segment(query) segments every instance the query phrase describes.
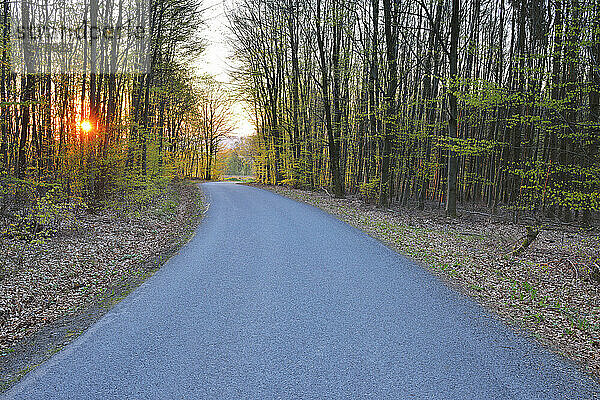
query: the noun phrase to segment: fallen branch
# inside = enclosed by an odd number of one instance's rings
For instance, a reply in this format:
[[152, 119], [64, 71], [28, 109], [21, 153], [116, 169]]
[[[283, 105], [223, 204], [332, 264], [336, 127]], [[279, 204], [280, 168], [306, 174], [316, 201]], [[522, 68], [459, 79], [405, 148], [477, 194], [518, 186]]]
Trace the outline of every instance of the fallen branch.
[[596, 282], [600, 283], [600, 266], [596, 263], [594, 262], [591, 266], [591, 276]]
[[466, 213], [471, 214], [478, 215], [491, 218], [494, 217], [498, 217], [494, 215], [490, 213], [489, 213], [474, 211], [464, 209], [460, 209], [458, 210], [462, 213]]
[[570, 260], [568, 260], [575, 273], [575, 277], [576, 283], [579, 279], [579, 276], [577, 266]]
[[527, 226], [526, 229], [527, 229], [527, 233], [525, 237], [525, 239], [518, 248], [514, 249], [512, 253], [512, 256], [517, 256], [524, 252], [533, 242], [537, 237], [539, 233], [539, 228], [535, 228], [531, 226]]
[[325, 187], [321, 187], [322, 190], [325, 191], [326, 194], [330, 196], [328, 197], [333, 197], [327, 190]]
[[471, 236], [484, 236], [480, 233], [474, 232], [462, 231], [464, 232], [459, 232], [460, 235]]

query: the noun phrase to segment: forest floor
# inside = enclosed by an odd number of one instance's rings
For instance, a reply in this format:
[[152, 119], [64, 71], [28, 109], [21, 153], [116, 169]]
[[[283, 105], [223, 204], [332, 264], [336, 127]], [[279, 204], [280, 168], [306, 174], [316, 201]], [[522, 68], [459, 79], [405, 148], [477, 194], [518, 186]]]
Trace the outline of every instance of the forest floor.
[[522, 242], [526, 232], [525, 226], [516, 224], [478, 212], [459, 210], [460, 218], [450, 219], [444, 217], [443, 211], [435, 208], [423, 211], [405, 208], [383, 209], [367, 204], [357, 197], [350, 196], [346, 199], [336, 199], [323, 192], [313, 192], [278, 186], [256, 185], [284, 196], [316, 206], [378, 239], [393, 249], [418, 262], [453, 287], [470, 296], [513, 326], [523, 329], [552, 350], [577, 362], [597, 379], [600, 379], [600, 278], [593, 272], [600, 264], [600, 236], [597, 231], [586, 231], [572, 227], [550, 227], [541, 230], [536, 240], [519, 256], [512, 256], [513, 247]]
[[80, 213], [69, 218], [51, 237], [40, 242], [31, 242], [3, 237], [0, 243], [0, 352], [0, 391], [5, 390], [22, 376], [70, 342], [154, 272], [174, 253], [191, 238], [206, 208], [199, 186], [190, 182], [174, 182], [155, 194], [143, 204], [117, 205], [93, 213]]

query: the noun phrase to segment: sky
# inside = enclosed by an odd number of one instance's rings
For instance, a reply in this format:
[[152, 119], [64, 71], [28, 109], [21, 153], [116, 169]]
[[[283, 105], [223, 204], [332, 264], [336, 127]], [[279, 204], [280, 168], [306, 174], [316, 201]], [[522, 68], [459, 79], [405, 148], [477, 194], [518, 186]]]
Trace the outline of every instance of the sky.
[[[205, 50], [195, 63], [194, 67], [198, 74], [207, 73], [214, 76], [218, 81], [226, 83], [232, 82], [230, 72], [235, 64], [231, 58], [232, 54], [232, 49], [228, 44], [226, 39], [229, 33], [227, 26], [227, 19], [225, 15], [225, 0], [203, 0], [202, 8], [207, 8], [205, 14], [205, 26], [203, 27], [202, 34], [206, 42], [207, 46]], [[246, 104], [240, 101], [234, 104], [233, 111], [236, 128], [234, 132], [234, 136], [247, 136], [253, 134], [255, 129], [251, 121], [251, 116], [245, 109]]]

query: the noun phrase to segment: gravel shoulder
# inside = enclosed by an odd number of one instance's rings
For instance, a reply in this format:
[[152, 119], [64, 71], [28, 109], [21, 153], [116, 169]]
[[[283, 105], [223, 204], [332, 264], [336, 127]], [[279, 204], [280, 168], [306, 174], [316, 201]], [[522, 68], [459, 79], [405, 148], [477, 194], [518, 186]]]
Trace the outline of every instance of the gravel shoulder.
[[511, 249], [525, 237], [525, 227], [481, 214], [464, 211], [460, 219], [446, 219], [438, 209], [421, 211], [403, 208], [385, 210], [366, 204], [358, 198], [336, 199], [323, 192], [314, 192], [278, 186], [254, 185], [287, 197], [313, 205], [364, 231], [399, 252], [416, 261], [455, 288], [468, 295], [512, 325], [527, 332], [554, 351], [578, 363], [600, 381], [600, 284], [594, 276], [594, 267], [600, 264], [600, 237], [597, 232], [564, 227], [542, 229], [538, 237], [528, 249], [519, 256], [511, 256]]
[[205, 206], [199, 186], [191, 182], [172, 182], [143, 207], [124, 206], [102, 210], [93, 214], [83, 213], [74, 216], [64, 223], [52, 237], [41, 242], [28, 242], [4, 237], [0, 243], [0, 387], [0, 392], [6, 390], [29, 371], [46, 360], [78, 336], [123, 298], [157, 270], [192, 237], [205, 211]]

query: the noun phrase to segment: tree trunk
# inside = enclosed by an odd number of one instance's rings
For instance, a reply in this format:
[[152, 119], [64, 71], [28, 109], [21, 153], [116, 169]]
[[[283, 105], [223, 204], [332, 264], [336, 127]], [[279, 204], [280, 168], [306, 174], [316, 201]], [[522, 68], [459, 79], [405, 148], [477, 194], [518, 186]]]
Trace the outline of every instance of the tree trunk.
[[448, 132], [449, 140], [447, 185], [446, 215], [450, 217], [456, 217], [456, 200], [457, 190], [458, 160], [457, 153], [453, 150], [456, 145], [457, 133], [457, 98], [455, 92], [458, 85], [458, 50], [459, 28], [460, 21], [459, 18], [460, 7], [459, 0], [452, 0], [452, 10], [450, 26], [451, 30], [449, 56], [449, 77], [450, 81], [448, 98], [449, 98]]
[[388, 82], [386, 93], [384, 98], [385, 110], [384, 136], [382, 150], [382, 162], [379, 201], [379, 205], [384, 206], [388, 205], [390, 197], [392, 182], [392, 177], [390, 170], [393, 143], [396, 123], [396, 93], [398, 85], [397, 44], [398, 38], [396, 9], [392, 5], [392, 0], [383, 0], [384, 8], [384, 16], [386, 47]]
[[[10, 11], [9, 4], [9, 0], [3, 0], [2, 31], [2, 60], [1, 71], [0, 94], [0, 102], [9, 102], [8, 96], [9, 88], [9, 50], [8, 46], [10, 39], [10, 22], [9, 15]], [[9, 106], [8, 104], [0, 106], [1, 141], [0, 146], [0, 172], [9, 168], [8, 159], [8, 143], [10, 123], [8, 110]]]
[[344, 185], [339, 168], [339, 152], [337, 142], [332, 124], [331, 105], [329, 95], [329, 83], [327, 66], [325, 56], [324, 39], [321, 27], [321, 0], [317, 0], [317, 13], [316, 17], [317, 37], [318, 46], [321, 71], [321, 84], [325, 114], [325, 123], [327, 134], [330, 165], [333, 187], [335, 197], [341, 198], [345, 197], [345, 192]]
[[[30, 31], [24, 28], [23, 37], [23, 49], [24, 61], [26, 70], [25, 83], [22, 96], [22, 109], [20, 133], [18, 149], [18, 158], [16, 172], [16, 176], [21, 179], [25, 177], [27, 162], [27, 145], [28, 133], [30, 122], [30, 103], [34, 97], [34, 90], [35, 82], [33, 53], [31, 47], [31, 42]], [[23, 26], [27, 27], [32, 26], [33, 22], [30, 16], [30, 12], [28, 0], [22, 0], [21, 5], [23, 22]]]

